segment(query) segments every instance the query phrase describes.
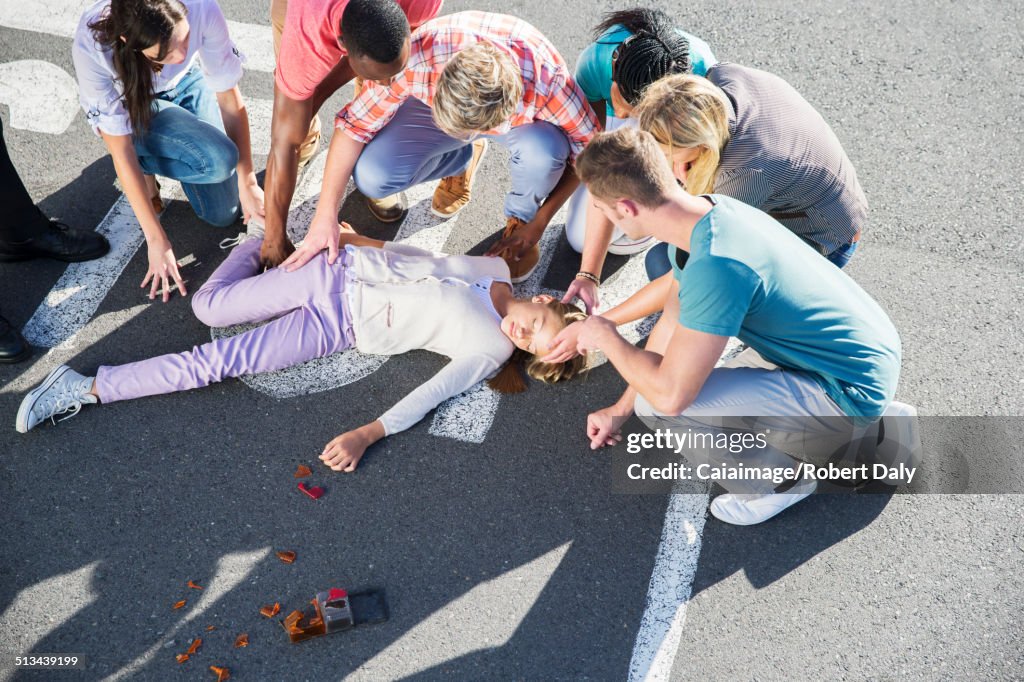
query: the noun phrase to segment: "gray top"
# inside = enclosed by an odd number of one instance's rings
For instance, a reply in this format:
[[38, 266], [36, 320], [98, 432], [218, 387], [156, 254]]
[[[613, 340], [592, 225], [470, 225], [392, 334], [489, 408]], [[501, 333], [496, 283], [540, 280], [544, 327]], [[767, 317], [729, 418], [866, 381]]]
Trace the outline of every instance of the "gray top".
[[730, 63], [721, 63], [710, 69], [706, 77], [723, 90], [732, 105], [729, 114], [730, 139], [722, 155], [714, 190], [765, 211], [825, 255], [854, 241], [866, 222], [867, 202], [851, 162], [831, 128], [817, 111], [787, 81], [766, 72]]

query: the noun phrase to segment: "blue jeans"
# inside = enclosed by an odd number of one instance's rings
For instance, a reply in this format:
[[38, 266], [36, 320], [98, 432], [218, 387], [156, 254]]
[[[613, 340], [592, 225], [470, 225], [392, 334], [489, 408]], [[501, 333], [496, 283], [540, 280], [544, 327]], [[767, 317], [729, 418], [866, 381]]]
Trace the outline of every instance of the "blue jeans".
[[[472, 157], [472, 141], [456, 139], [441, 131], [434, 123], [430, 107], [413, 97], [403, 103], [394, 117], [364, 148], [353, 172], [353, 179], [360, 192], [369, 198], [382, 198], [424, 182], [463, 173]], [[569, 157], [569, 143], [564, 131], [550, 123], [539, 121], [531, 124], [515, 127], [503, 135], [482, 135], [509, 149], [512, 190], [505, 196], [504, 215], [530, 222], [561, 177]]]
[[826, 256], [827, 259], [841, 269], [851, 260], [857, 248], [859, 242], [853, 242], [837, 249], [830, 254]]
[[200, 69], [194, 66], [174, 88], [156, 94], [153, 104], [154, 113], [148, 129], [133, 140], [142, 170], [147, 174], [160, 175], [180, 181], [185, 194], [199, 218], [210, 224], [223, 227], [233, 224], [240, 216], [238, 189], [235, 168], [238, 162], [238, 150], [233, 141], [225, 134], [220, 110], [215, 95], [207, 85]]
[[[645, 258], [645, 267], [648, 278], [652, 281], [672, 270], [668, 257], [668, 244], [663, 242], [657, 244], [649, 250]], [[824, 257], [841, 269], [851, 260], [859, 242], [855, 242], [841, 247]]]

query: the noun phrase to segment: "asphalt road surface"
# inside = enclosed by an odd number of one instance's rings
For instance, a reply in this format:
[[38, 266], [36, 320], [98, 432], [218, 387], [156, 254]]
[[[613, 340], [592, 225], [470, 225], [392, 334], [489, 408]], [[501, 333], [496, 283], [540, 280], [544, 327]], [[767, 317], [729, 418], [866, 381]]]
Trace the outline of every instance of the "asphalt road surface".
[[[306, 372], [84, 410], [71, 421], [18, 435], [12, 425], [22, 395], [62, 361], [82, 371], [189, 348], [211, 338], [183, 298], [150, 304], [139, 288], [147, 263], [129, 219], [117, 213], [113, 166], [76, 105], [67, 25], [78, 3], [0, 0], [0, 114], [11, 156], [44, 211], [78, 227], [113, 229], [123, 261], [93, 269], [42, 262], [0, 265], [0, 310], [41, 346], [28, 364], [0, 367], [0, 552], [0, 679], [212, 679], [208, 665], [227, 665], [236, 679], [687, 679], [1023, 679], [1024, 499], [1018, 495], [856, 495], [814, 497], [762, 526], [736, 529], [705, 516], [708, 492], [696, 487], [674, 497], [613, 495], [607, 456], [589, 451], [583, 432], [587, 412], [615, 400], [623, 383], [607, 365], [569, 386], [540, 386], [511, 398], [478, 391], [373, 448], [352, 476], [318, 469], [316, 454], [336, 434], [372, 419], [443, 364], [438, 357], [418, 352], [382, 363], [349, 355]], [[905, 361], [898, 396], [927, 415], [1021, 415], [1024, 411], [1021, 337], [1024, 99], [1024, 11], [1018, 3], [744, 2], [657, 3], [712, 46], [718, 58], [767, 69], [788, 79], [831, 123], [855, 165], [871, 205], [870, 225], [849, 271], [887, 310], [902, 334]], [[505, 151], [492, 147], [470, 207], [451, 225], [428, 218], [422, 202], [398, 229], [375, 223], [357, 199], [346, 202], [342, 216], [369, 233], [479, 253], [503, 224], [500, 205], [508, 184]], [[386, 624], [295, 645], [258, 609], [278, 601], [286, 613], [329, 586], [386, 588], [392, 616]], [[476, 8], [516, 14], [537, 25], [573, 63], [609, 2], [448, 2], [445, 12]], [[254, 143], [265, 155], [272, 82], [267, 10], [260, 1], [226, 0], [221, 6], [253, 49], [242, 89], [254, 111]], [[201, 225], [185, 202], [176, 199], [162, 219], [179, 255], [196, 257], [187, 275], [193, 291], [224, 257], [216, 243], [233, 232]], [[563, 290], [578, 265], [557, 224], [551, 227], [550, 264], [524, 291]], [[14, 670], [15, 655], [78, 653], [86, 666], [73, 672]], [[637, 259], [611, 258], [604, 274], [615, 296], [637, 284]], [[327, 493], [314, 503], [294, 489], [296, 464], [308, 464]], [[346, 89], [324, 106], [324, 122], [350, 96]], [[317, 162], [306, 172], [309, 202], [316, 199]], [[197, 637], [203, 646], [183, 665], [174, 660]], [[275, 558], [280, 549], [298, 553], [291, 566]], [[243, 631], [250, 646], [232, 647]]]

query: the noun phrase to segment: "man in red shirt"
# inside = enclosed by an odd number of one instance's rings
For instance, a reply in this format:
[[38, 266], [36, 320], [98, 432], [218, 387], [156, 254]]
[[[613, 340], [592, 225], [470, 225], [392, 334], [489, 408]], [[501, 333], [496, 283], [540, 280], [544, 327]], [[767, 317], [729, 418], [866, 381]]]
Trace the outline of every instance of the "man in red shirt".
[[[287, 214], [294, 191], [299, 164], [308, 161], [316, 151], [320, 136], [320, 124], [316, 113], [326, 100], [356, 75], [344, 43], [341, 26], [346, 9], [352, 4], [352, 19], [374, 22], [394, 16], [381, 6], [393, 4], [392, 0], [272, 0], [271, 11], [276, 59], [275, 84], [271, 149], [267, 163], [265, 182], [266, 236], [261, 253], [262, 264], [269, 267], [279, 265], [294, 249], [286, 237]], [[374, 32], [379, 30], [385, 47], [389, 38], [404, 32], [407, 45], [409, 30], [439, 14], [443, 0], [399, 0], [398, 4], [409, 22], [402, 26], [372, 26]], [[407, 48], [395, 61], [391, 73], [401, 71], [408, 56]]]

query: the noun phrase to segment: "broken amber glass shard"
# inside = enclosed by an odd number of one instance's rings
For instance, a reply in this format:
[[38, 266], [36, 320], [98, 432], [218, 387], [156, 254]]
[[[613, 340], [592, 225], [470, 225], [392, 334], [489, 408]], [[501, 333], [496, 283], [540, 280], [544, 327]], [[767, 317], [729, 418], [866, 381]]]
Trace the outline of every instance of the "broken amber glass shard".
[[179, 609], [185, 606], [187, 602], [187, 600], [181, 600], [173, 604], [172, 609], [175, 610]]
[[190, 645], [186, 653], [189, 655], [194, 655], [198, 650], [202, 644], [202, 640], [200, 638], [196, 638]]
[[305, 623], [301, 620], [308, 615], [297, 611], [290, 614], [286, 628], [290, 641], [294, 643], [303, 641], [308, 639], [326, 634], [326, 630], [322, 619], [318, 616], [310, 616]]
[[191, 580], [190, 579], [187, 583], [187, 587], [194, 589], [200, 590], [204, 589], [201, 586], [195, 583]]
[[304, 465], [298, 465], [296, 470], [294, 474], [294, 478], [304, 478], [310, 476], [312, 472], [310, 468]]
[[279, 559], [283, 562], [289, 564], [293, 563], [296, 559], [297, 555], [294, 551], [279, 551], [275, 553]]
[[230, 673], [229, 669], [225, 667], [215, 666], [212, 665], [208, 668], [217, 675], [217, 682], [224, 682], [230, 678]]
[[248, 637], [247, 633], [240, 633], [237, 637], [234, 644], [235, 648], [247, 647], [248, 643]]
[[183, 663], [188, 660], [189, 660], [190, 656], [186, 653], [182, 653], [184, 654], [177, 654], [175, 658], [176, 658], [176, 660], [179, 664]]
[[260, 613], [266, 617], [271, 618], [275, 616], [280, 610], [280, 604], [275, 602], [272, 606], [270, 605], [264, 606], [260, 609]]

